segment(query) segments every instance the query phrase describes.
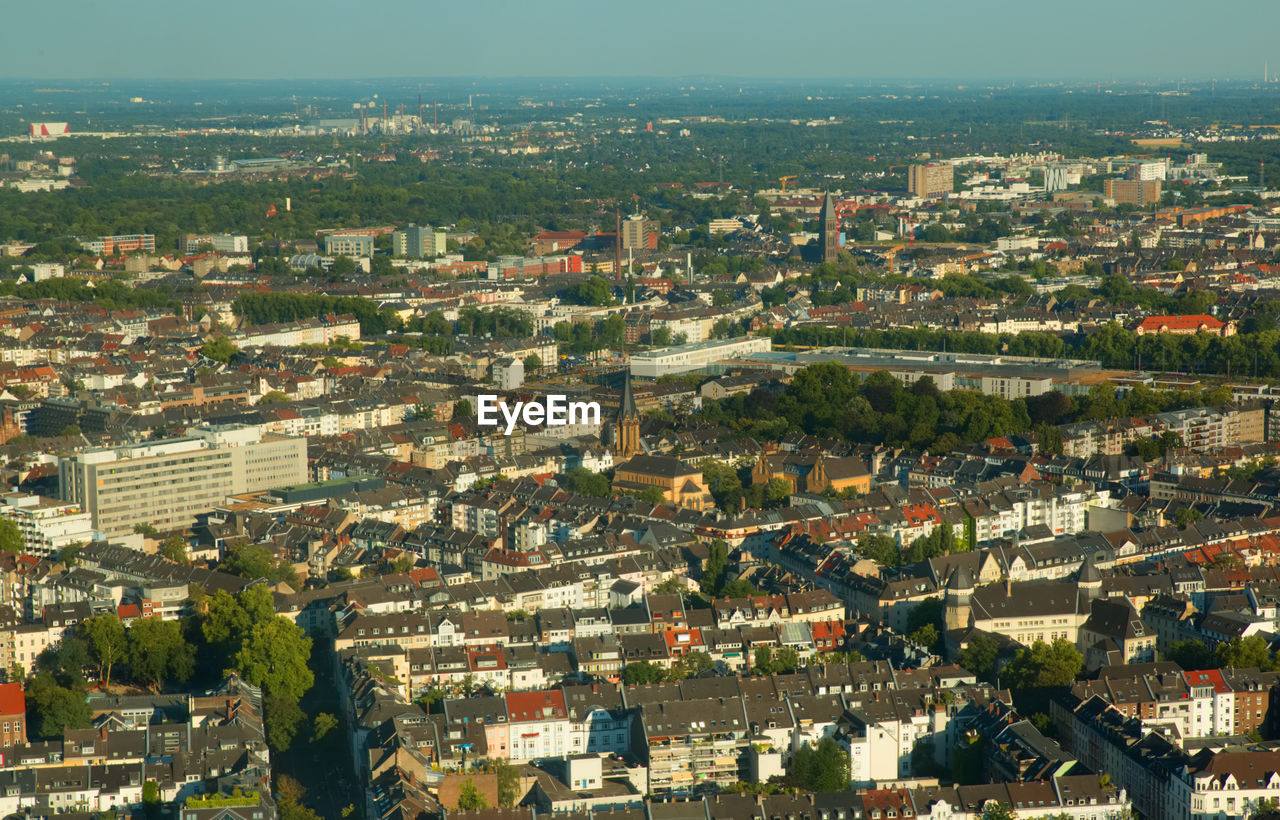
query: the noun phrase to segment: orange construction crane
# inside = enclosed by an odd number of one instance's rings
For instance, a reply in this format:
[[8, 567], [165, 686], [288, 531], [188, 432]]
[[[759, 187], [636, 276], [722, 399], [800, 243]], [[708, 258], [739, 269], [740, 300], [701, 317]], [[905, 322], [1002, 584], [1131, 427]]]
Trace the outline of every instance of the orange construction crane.
[[782, 185], [782, 192], [785, 193], [787, 189], [787, 185], [788, 181], [796, 179], [798, 175], [791, 175], [787, 176], [783, 176], [779, 178], [779, 181]]
[[887, 251], [886, 254], [888, 265], [888, 271], [889, 275], [894, 275], [896, 266], [896, 255], [898, 251], [905, 249], [908, 245], [901, 244], [890, 247]]

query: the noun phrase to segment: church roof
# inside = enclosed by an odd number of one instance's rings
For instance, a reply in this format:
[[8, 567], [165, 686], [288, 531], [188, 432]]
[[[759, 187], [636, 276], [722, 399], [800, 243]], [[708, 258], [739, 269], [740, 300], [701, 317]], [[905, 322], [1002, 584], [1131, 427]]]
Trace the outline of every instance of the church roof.
[[634, 418], [638, 418], [639, 414], [635, 402], [632, 387], [631, 375], [628, 369], [625, 378], [622, 398], [620, 403], [619, 414], [619, 419]]
[[832, 196], [829, 193], [824, 195], [823, 205], [821, 211], [821, 220], [825, 221], [837, 219], [837, 214]]
[[1093, 556], [1087, 556], [1083, 562], [1080, 568], [1077, 581], [1081, 584], [1100, 584], [1102, 580], [1101, 576], [1096, 566]]
[[963, 590], [968, 589], [974, 589], [974, 584], [971, 575], [965, 566], [961, 565], [953, 572], [947, 584], [947, 589]]

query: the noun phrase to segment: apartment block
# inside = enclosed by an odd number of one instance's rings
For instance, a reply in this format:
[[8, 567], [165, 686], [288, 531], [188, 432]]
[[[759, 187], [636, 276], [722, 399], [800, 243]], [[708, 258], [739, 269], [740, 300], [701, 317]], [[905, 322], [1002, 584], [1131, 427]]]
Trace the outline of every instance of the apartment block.
[[621, 224], [621, 240], [623, 250], [656, 250], [660, 227], [658, 221], [646, 219], [643, 215], [632, 215], [623, 220]]
[[374, 234], [351, 234], [329, 235], [325, 237], [325, 254], [331, 256], [366, 257], [371, 256], [374, 250]]
[[1104, 197], [1112, 200], [1118, 204], [1129, 204], [1141, 206], [1157, 203], [1160, 199], [1162, 191], [1161, 181], [1157, 179], [1106, 179], [1104, 183]]
[[88, 449], [59, 461], [59, 475], [62, 500], [77, 504], [90, 515], [95, 537], [110, 539], [130, 534], [137, 525], [151, 525], [162, 531], [184, 528], [194, 524], [197, 516], [224, 502], [227, 496], [306, 482], [307, 478], [306, 439], [272, 435], [240, 424], [199, 428], [192, 436], [124, 446]]
[[104, 236], [90, 240], [81, 240], [81, 246], [87, 251], [108, 256], [138, 251], [153, 252], [156, 248], [154, 234], [141, 234], [139, 235], [124, 235]]
[[21, 531], [25, 542], [24, 553], [43, 557], [51, 556], [66, 546], [87, 543], [93, 539], [92, 517], [77, 504], [23, 492], [13, 492], [0, 495], [0, 515], [12, 519]]
[[954, 191], [954, 167], [949, 163], [928, 163], [910, 166], [908, 178], [908, 190], [912, 196], [922, 198], [937, 198]]
[[403, 258], [419, 258], [428, 259], [444, 255], [447, 250], [447, 234], [428, 226], [419, 226], [411, 224], [403, 230], [392, 233], [392, 248], [395, 256]]
[[183, 254], [194, 254], [207, 247], [215, 252], [227, 254], [248, 253], [249, 249], [248, 237], [243, 235], [225, 234], [186, 234], [179, 239], [179, 247]]

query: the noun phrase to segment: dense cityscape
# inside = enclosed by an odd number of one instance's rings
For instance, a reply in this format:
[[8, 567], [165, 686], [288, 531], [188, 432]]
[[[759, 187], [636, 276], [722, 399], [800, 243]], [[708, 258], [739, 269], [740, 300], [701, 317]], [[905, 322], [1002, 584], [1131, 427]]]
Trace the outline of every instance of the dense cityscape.
[[1280, 345], [1280, 81], [1264, 62], [1254, 78], [1086, 81], [668, 80], [0, 81], [0, 817], [157, 820], [881, 820], [1188, 820], [1280, 818]]

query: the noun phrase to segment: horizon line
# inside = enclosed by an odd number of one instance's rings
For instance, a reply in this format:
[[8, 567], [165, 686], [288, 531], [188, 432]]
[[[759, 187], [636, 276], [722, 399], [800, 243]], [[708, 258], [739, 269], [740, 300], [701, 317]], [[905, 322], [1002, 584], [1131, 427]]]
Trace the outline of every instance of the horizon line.
[[[1162, 82], [1170, 84], [1212, 82], [1263, 84], [1258, 77], [1134, 75], [1104, 77], [1100, 75], [1053, 75], [1019, 77], [988, 75], [933, 77], [891, 76], [869, 77], [811, 76], [770, 76], [690, 73], [684, 74], [555, 75], [521, 75], [511, 74], [483, 75], [469, 74], [425, 76], [405, 75], [326, 77], [318, 76], [199, 76], [183, 77], [163, 76], [65, 77], [0, 76], [0, 83], [56, 83], [71, 82], [109, 85], [113, 82], [153, 82], [174, 83], [197, 82], [353, 82], [404, 81], [424, 83], [472, 81], [581, 82], [630, 81], [656, 81], [675, 82], [692, 80], [743, 83], [788, 84], [814, 82], [836, 82], [848, 85], [862, 85], [884, 83], [920, 83], [941, 84], [964, 83], [1095, 84], [1099, 83], [1122, 84]], [[1277, 83], [1274, 77], [1265, 84]]]

